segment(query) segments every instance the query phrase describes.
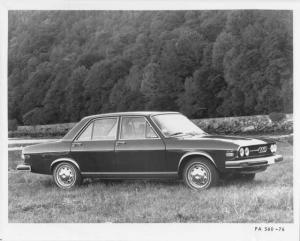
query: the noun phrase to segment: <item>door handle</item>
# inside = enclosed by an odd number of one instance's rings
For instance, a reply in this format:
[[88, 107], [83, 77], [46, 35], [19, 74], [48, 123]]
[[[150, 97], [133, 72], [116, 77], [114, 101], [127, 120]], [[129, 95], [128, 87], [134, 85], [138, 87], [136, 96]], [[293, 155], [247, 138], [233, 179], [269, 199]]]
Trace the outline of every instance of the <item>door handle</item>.
[[124, 141], [117, 141], [116, 143], [117, 147], [119, 145], [123, 145], [127, 143]]
[[82, 143], [72, 143], [72, 147], [81, 147], [82, 145]]

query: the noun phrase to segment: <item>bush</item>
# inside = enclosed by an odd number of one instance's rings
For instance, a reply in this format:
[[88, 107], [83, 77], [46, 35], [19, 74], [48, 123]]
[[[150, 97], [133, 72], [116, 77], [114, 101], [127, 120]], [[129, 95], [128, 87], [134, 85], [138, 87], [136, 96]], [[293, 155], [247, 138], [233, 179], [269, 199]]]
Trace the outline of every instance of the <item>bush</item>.
[[15, 119], [11, 119], [9, 120], [8, 121], [8, 130], [11, 131], [17, 130], [17, 120]]
[[269, 114], [269, 118], [273, 121], [271, 122], [279, 122], [285, 119], [286, 117], [287, 116], [283, 113], [281, 113], [273, 112]]

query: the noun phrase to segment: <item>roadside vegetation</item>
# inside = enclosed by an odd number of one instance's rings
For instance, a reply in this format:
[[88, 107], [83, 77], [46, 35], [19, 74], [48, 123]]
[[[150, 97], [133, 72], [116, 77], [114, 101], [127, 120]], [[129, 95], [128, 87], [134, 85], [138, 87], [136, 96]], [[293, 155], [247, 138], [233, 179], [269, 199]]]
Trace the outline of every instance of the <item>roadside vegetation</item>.
[[[192, 119], [192, 121], [202, 129], [208, 133], [215, 134], [220, 134], [249, 135], [249, 134], [253, 135], [257, 134], [262, 135], [262, 134], [275, 135], [281, 134], [281, 135], [293, 133], [293, 119], [292, 114], [286, 115], [282, 113], [272, 113], [268, 115], [246, 116], [234, 117], [217, 118], [199, 119]], [[9, 138], [27, 137], [36, 138], [59, 138], [65, 135], [76, 123], [64, 123], [62, 124], [45, 125], [29, 126], [22, 126], [17, 130], [11, 130], [7, 133]]]
[[9, 222], [78, 222], [82, 223], [97, 222], [204, 222], [223, 222], [234, 223], [238, 222], [253, 223], [269, 222], [282, 223], [293, 222], [293, 159], [292, 146], [287, 143], [278, 142], [279, 148], [278, 152], [284, 156], [284, 161], [270, 167], [267, 171], [258, 174], [253, 182], [232, 181], [220, 182], [219, 186], [198, 193], [185, 187], [181, 181], [120, 181], [86, 180], [83, 186], [69, 191], [63, 191], [54, 186], [51, 176], [15, 172], [14, 170], [20, 158], [20, 151], [9, 151]]

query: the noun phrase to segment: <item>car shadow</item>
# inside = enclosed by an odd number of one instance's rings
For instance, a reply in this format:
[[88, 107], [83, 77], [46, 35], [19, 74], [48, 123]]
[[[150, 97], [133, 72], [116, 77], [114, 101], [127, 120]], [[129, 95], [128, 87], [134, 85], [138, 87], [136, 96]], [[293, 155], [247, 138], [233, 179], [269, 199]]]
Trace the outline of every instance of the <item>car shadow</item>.
[[251, 184], [259, 185], [260, 184], [264, 182], [261, 180], [255, 179], [251, 181], [247, 180], [239, 179], [234, 179], [228, 180], [224, 179], [220, 179], [217, 186], [220, 187], [226, 187], [242, 185]]
[[103, 184], [107, 186], [118, 185], [130, 185], [134, 184], [141, 185], [159, 185], [172, 186], [183, 185], [182, 181], [180, 180], [167, 180], [153, 179], [148, 180], [136, 179], [108, 179], [90, 178], [85, 178], [82, 185], [84, 186], [95, 185], [99, 184], [99, 183]]
[[[95, 186], [101, 184], [108, 186], [121, 186], [128, 185], [143, 186], [147, 185], [149, 186], [174, 187], [183, 187], [185, 186], [182, 180], [162, 179], [152, 179], [148, 180], [136, 179], [111, 179], [91, 178], [85, 178], [82, 183], [81, 187], [85, 188], [89, 186]], [[240, 179], [229, 179], [231, 180], [224, 179], [220, 179], [216, 187], [226, 187], [244, 185], [249, 184], [253, 184], [258, 185], [264, 183], [261, 179], [255, 179], [251, 181]], [[46, 188], [52, 188], [56, 187], [54, 183], [52, 178], [44, 178], [38, 181], [40, 184]]]

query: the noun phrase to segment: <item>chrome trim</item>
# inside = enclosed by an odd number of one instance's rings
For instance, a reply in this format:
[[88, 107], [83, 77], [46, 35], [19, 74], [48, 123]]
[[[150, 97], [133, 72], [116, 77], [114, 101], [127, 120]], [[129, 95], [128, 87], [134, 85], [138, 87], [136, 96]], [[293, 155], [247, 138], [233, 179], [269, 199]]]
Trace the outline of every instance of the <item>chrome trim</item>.
[[51, 163], [50, 168], [50, 170], [52, 170], [52, 166], [56, 163], [66, 161], [66, 162], [70, 162], [75, 165], [78, 169], [80, 172], [80, 168], [77, 162], [74, 160], [70, 158], [60, 158], [55, 160]]
[[[146, 116], [140, 115], [133, 116], [129, 115], [128, 116], [126, 115], [127, 116], [123, 115], [125, 116], [120, 116], [120, 123], [119, 132], [117, 136], [118, 136], [118, 140], [130, 141], [131, 140], [154, 140], [161, 139], [160, 135], [158, 135], [158, 134], [154, 128], [152, 127], [151, 123], [147, 120]], [[121, 138], [122, 124], [123, 118], [128, 118], [126, 117], [130, 117], [134, 118], [139, 117], [143, 117], [149, 125], [152, 130], [153, 130], [157, 137], [153, 138], [143, 138], [127, 139], [123, 139]]]
[[116, 175], [127, 174], [132, 175], [137, 174], [135, 175], [147, 174], [158, 175], [162, 174], [166, 174], [170, 175], [179, 174], [176, 172], [82, 172], [80, 173], [84, 175], [87, 174], [109, 174]]
[[[248, 166], [239, 166], [241, 165], [250, 163], [251, 164], [255, 164], [260, 165], [264, 163], [265, 162], [267, 162], [268, 163], [264, 165], [270, 165], [283, 160], [283, 157], [280, 155], [276, 155], [272, 156], [268, 156], [266, 157], [256, 158], [246, 159], [238, 161], [226, 161], [225, 163], [225, 167], [228, 168], [245, 168]], [[253, 167], [251, 166], [250, 166], [248, 167]]]
[[19, 171], [27, 171], [31, 172], [31, 166], [27, 164], [21, 164], [17, 165], [16, 169]]
[[216, 164], [212, 157], [207, 153], [206, 152], [198, 151], [196, 152], [190, 152], [185, 154], [181, 157], [179, 162], [178, 165], [177, 169], [179, 172], [179, 168], [182, 161], [187, 157], [193, 155], [203, 156], [207, 157], [216, 167]]

